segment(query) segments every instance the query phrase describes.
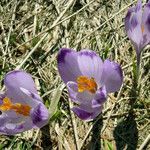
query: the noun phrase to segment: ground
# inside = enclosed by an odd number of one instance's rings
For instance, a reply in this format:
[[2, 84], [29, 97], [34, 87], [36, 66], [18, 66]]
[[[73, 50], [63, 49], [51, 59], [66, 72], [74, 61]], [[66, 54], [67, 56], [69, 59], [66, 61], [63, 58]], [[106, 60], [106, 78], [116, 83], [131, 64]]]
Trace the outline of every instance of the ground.
[[[145, 140], [149, 134], [150, 128], [150, 97], [149, 93], [150, 89], [150, 77], [149, 73], [150, 63], [150, 58], [149, 47], [144, 48], [142, 54], [139, 85], [135, 81], [135, 65], [136, 58], [135, 51], [125, 32], [124, 21], [125, 16], [129, 7], [137, 2], [136, 1], [122, 0], [66, 0], [39, 0], [35, 1], [31, 0], [1, 0], [0, 3], [0, 82], [1, 89], [4, 89], [3, 78], [8, 71], [16, 69], [22, 69], [32, 74], [39, 92], [45, 104], [49, 109], [51, 114], [51, 118], [48, 125], [39, 130], [32, 130], [13, 136], [0, 135], [0, 149], [24, 150], [29, 149], [42, 150], [46, 150], [50, 149], [55, 150], [78, 150], [82, 149], [89, 150], [134, 150], [138, 149]], [[121, 64], [123, 69], [124, 81], [120, 91], [109, 95], [104, 107], [102, 114], [92, 122], [85, 122], [77, 118], [70, 110], [72, 104], [69, 100], [67, 90], [64, 86], [58, 73], [57, 65], [56, 61], [58, 50], [63, 47], [73, 48], [78, 51], [82, 49], [90, 49], [98, 53], [104, 60], [108, 58]], [[150, 149], [150, 145], [146, 144], [145, 149]]]

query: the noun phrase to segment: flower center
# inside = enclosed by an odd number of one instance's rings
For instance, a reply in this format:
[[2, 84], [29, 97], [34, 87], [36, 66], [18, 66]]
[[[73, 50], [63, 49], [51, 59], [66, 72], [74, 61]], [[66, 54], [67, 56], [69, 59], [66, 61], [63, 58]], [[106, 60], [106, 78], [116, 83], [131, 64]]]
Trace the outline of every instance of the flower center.
[[14, 105], [8, 97], [6, 97], [3, 99], [3, 103], [4, 104], [0, 105], [0, 110], [3, 111], [7, 111], [12, 110], [16, 112], [17, 114], [21, 114], [25, 116], [29, 116], [31, 108], [29, 105], [18, 103], [14, 103]]
[[81, 92], [88, 91], [92, 93], [95, 93], [97, 89], [97, 85], [94, 79], [95, 78], [89, 78], [85, 76], [79, 76], [77, 79], [78, 88], [78, 92]]

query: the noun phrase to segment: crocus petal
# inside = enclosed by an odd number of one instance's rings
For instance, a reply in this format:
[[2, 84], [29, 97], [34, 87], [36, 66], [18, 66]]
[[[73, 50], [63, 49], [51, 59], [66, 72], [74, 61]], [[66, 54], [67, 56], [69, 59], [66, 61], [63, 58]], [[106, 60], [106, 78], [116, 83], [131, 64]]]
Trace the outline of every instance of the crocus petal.
[[36, 127], [40, 128], [47, 124], [48, 122], [49, 117], [49, 113], [45, 106], [41, 103], [32, 111], [31, 116], [33, 123]]
[[71, 82], [67, 82], [67, 86], [69, 94], [70, 97], [73, 102], [78, 103], [80, 102], [77, 100], [78, 88], [77, 83], [70, 81]]
[[1, 121], [0, 129], [0, 133], [2, 134], [11, 135], [23, 132], [29, 130], [33, 128], [33, 124], [30, 118], [29, 117], [27, 118], [23, 118], [23, 116], [19, 115], [18, 116], [15, 112], [11, 111], [9, 113], [9, 111], [5, 113], [2, 113], [1, 117], [0, 115], [0, 123]]
[[7, 90], [11, 90], [22, 87], [23, 88], [27, 89], [32, 92], [34, 93], [38, 93], [37, 92], [34, 81], [33, 80], [30, 74], [27, 73], [23, 71], [19, 70], [13, 70], [15, 71], [11, 71], [7, 73], [4, 79], [4, 83], [7, 89]]
[[23, 128], [21, 125], [12, 123], [8, 123], [4, 125], [6, 126], [5, 127], [4, 130], [5, 134], [10, 135], [12, 135], [20, 133], [30, 129], [32, 129], [32, 127], [31, 127], [28, 129]]
[[6, 124], [2, 127], [1, 125], [0, 129], [0, 133], [3, 134], [8, 135], [12, 135], [24, 132], [25, 131], [32, 129], [34, 127], [32, 121], [31, 123], [31, 119], [26, 120], [25, 122], [21, 123], [15, 123], [13, 122], [12, 124], [11, 120], [9, 123], [9, 121], [5, 123]]
[[78, 52], [78, 63], [81, 73], [82, 71], [83, 76], [86, 76], [90, 78], [93, 77], [95, 79], [97, 84], [101, 85], [102, 84], [101, 79], [103, 67], [103, 63], [101, 59], [94, 51], [90, 50], [80, 50], [82, 51]]
[[144, 30], [143, 34], [144, 42], [143, 40], [144, 46], [150, 43], [150, 1], [145, 5], [142, 17], [142, 20], [143, 32]]
[[26, 104], [28, 100], [27, 98], [29, 98], [19, 89], [22, 88], [29, 90], [29, 91], [34, 93], [37, 94], [37, 90], [36, 90], [34, 82], [31, 76], [29, 75], [31, 74], [25, 73], [27, 72], [16, 70], [18, 71], [12, 71], [6, 74], [5, 78], [4, 79], [4, 83], [6, 87], [6, 93], [7, 97], [9, 97], [12, 101], [13, 102], [21, 102], [19, 103], [24, 102]]
[[19, 88], [13, 89], [13, 91], [7, 90], [6, 93], [6, 97], [7, 97], [12, 101], [10, 102], [17, 103], [21, 103], [29, 105], [32, 107], [36, 107], [39, 102], [41, 102], [41, 100], [40, 100], [38, 95], [38, 97], [34, 96], [38, 94], [32, 93], [32, 94], [31, 96], [31, 92], [26, 89], [25, 89], [21, 87], [20, 86], [20, 90]]
[[102, 104], [106, 101], [107, 95], [105, 86], [101, 87], [103, 88], [98, 89], [93, 100], [92, 101], [92, 106], [93, 108], [97, 107], [102, 106]]
[[24, 88], [20, 87], [20, 90], [25, 94], [30, 97], [29, 98], [29, 99], [27, 100], [32, 99], [33, 102], [35, 100], [41, 102], [42, 101], [40, 96], [39, 95], [28, 90]]
[[72, 110], [79, 118], [83, 120], [90, 121], [96, 118], [101, 112], [102, 108], [94, 109], [94, 111], [93, 112], [89, 112], [85, 111], [86, 110], [79, 107], [73, 107]]
[[64, 48], [60, 49], [57, 60], [58, 60], [58, 69], [61, 77], [66, 84], [69, 81], [76, 81], [77, 77], [81, 75], [81, 73], [78, 67], [77, 56], [77, 52], [76, 52], [73, 50], [67, 48]]
[[140, 0], [139, 0], [136, 6], [135, 7], [131, 7], [128, 11], [128, 12], [125, 18], [125, 28], [128, 36], [133, 43], [136, 49], [138, 54], [140, 53], [141, 47], [143, 45], [141, 45], [143, 42], [143, 36], [141, 28], [142, 12], [142, 4]]
[[0, 128], [4, 126], [9, 119], [5, 113], [2, 113], [0, 116]]
[[[24, 117], [21, 115], [16, 114], [16, 112], [12, 111], [6, 111], [5, 113], [4, 111], [0, 117], [0, 123], [1, 121], [0, 129], [0, 133], [2, 134], [11, 135], [15, 134], [20, 133], [33, 128], [33, 123], [32, 123], [30, 118], [28, 117]], [[31, 123], [29, 124], [30, 123], [26, 121], [29, 120], [30, 120]], [[20, 128], [21, 126], [19, 125], [22, 125], [23, 127], [24, 128]], [[24, 126], [23, 125], [24, 124], [27, 123], [26, 126]]]
[[15, 124], [7, 124], [9, 123], [5, 124], [5, 126], [1, 127], [0, 128], [0, 133], [6, 135], [13, 135], [18, 133], [16, 130], [17, 125]]
[[79, 108], [80, 107], [73, 107], [72, 110], [79, 118], [83, 120], [87, 120], [91, 118], [92, 114], [93, 113], [90, 113], [84, 110]]
[[109, 94], [109, 92], [113, 92], [118, 91], [122, 84], [123, 80], [123, 76], [121, 68], [118, 64], [112, 61], [112, 62], [107, 59], [107, 60], [104, 61], [104, 68], [103, 75], [102, 79], [103, 78], [107, 93], [108, 92]]
[[18, 132], [24, 132], [25, 131], [33, 129], [31, 128], [36, 128], [34, 124], [33, 123], [32, 119], [30, 117], [26, 119], [23, 123], [19, 124], [18, 128], [20, 131]]
[[94, 94], [89, 93], [91, 92], [86, 91], [82, 92], [78, 92], [78, 88], [77, 83], [71, 81], [67, 83], [67, 87], [69, 92], [69, 95], [72, 101], [78, 104], [92, 103], [91, 102], [92, 98], [93, 100]]

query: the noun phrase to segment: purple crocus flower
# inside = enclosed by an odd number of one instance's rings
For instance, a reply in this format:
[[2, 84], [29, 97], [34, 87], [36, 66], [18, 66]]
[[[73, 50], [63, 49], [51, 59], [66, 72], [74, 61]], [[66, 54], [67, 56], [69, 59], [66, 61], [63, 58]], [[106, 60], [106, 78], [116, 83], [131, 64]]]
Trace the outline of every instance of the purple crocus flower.
[[6, 87], [6, 92], [4, 93], [0, 93], [0, 109], [1, 113], [0, 118], [0, 132], [1, 134], [12, 135], [23, 132], [29, 130], [33, 128], [40, 128], [48, 123], [49, 114], [47, 109], [42, 102], [41, 98], [40, 97], [37, 92], [34, 82], [30, 74], [20, 70], [17, 70], [7, 73], [4, 79], [4, 83]]
[[130, 8], [129, 9], [125, 18], [125, 28], [128, 36], [132, 42], [136, 50], [138, 65], [140, 60], [140, 55], [141, 51], [146, 45], [150, 43], [150, 0], [149, 1], [144, 7], [143, 11], [142, 8], [142, 4], [141, 0], [138, 0], [138, 1], [137, 5]]
[[103, 103], [106, 101], [107, 93], [114, 92], [118, 90], [119, 90], [123, 80], [122, 71], [119, 65], [117, 63], [109, 61], [108, 59], [103, 62], [99, 56], [93, 51], [89, 50], [81, 50], [80, 52], [76, 52], [73, 50], [65, 48], [61, 48], [59, 52], [58, 57], [58, 69], [61, 77], [64, 82], [67, 86], [71, 100], [75, 103], [76, 103], [76, 106], [72, 108], [72, 110], [77, 116], [83, 120], [91, 120], [98, 116], [101, 112]]

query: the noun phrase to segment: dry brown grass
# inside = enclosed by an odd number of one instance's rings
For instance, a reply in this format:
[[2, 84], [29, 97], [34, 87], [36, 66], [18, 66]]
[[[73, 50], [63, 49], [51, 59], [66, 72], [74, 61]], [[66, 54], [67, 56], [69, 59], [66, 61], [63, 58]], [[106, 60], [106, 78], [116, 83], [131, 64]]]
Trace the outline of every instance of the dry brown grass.
[[[36, 1], [30, 0], [1, 0], [0, 3], [0, 74], [1, 89], [3, 86], [3, 77], [7, 72], [16, 68], [25, 70], [33, 75], [40, 93], [46, 106], [53, 112], [55, 112], [48, 125], [39, 131], [29, 131], [22, 134], [11, 137], [5, 136], [0, 136], [0, 149], [11, 149], [15, 150], [22, 149], [46, 149], [60, 150], [99, 149], [100, 146], [102, 150], [121, 150], [125, 149], [132, 150], [138, 149], [148, 135], [150, 130], [150, 124], [149, 103], [150, 97], [149, 93], [150, 89], [150, 79], [149, 72], [150, 57], [149, 48], [143, 50], [141, 68], [140, 91], [139, 95], [135, 95], [135, 89], [133, 81], [134, 77], [133, 72], [133, 64], [135, 57], [135, 52], [132, 47], [130, 41], [128, 40], [124, 31], [124, 18], [128, 8], [132, 3], [125, 0], [108, 1], [90, 0], [40, 0]], [[72, 104], [68, 102], [68, 95], [58, 74], [56, 59], [57, 53], [60, 47], [69, 47], [77, 50], [84, 49], [91, 49], [97, 52], [103, 59], [108, 58], [116, 61], [122, 65], [124, 73], [124, 84], [118, 93], [110, 94], [107, 101], [104, 106], [103, 115], [93, 122], [87, 123], [80, 120], [69, 111]], [[150, 149], [149, 145], [146, 149]]]

